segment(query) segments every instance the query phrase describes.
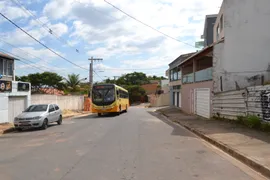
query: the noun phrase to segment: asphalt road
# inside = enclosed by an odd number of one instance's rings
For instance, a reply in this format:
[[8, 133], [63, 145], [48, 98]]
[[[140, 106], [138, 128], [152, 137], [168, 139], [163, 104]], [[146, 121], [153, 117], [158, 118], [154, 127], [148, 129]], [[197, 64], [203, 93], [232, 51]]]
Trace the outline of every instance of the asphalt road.
[[263, 178], [255, 172], [227, 155], [214, 148], [189, 132], [182, 128], [169, 122], [147, 109], [136, 107], [131, 107], [128, 113], [121, 114], [120, 116], [108, 116], [99, 118], [94, 115], [66, 120], [61, 126], [53, 125], [44, 131], [40, 130], [26, 131], [21, 133], [16, 132], [0, 136], [0, 180], [229, 180], [246, 180]]

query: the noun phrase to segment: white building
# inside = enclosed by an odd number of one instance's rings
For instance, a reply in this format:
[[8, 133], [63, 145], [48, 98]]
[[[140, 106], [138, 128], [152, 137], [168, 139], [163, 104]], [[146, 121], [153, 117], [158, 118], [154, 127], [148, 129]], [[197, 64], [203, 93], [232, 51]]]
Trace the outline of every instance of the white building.
[[14, 68], [15, 58], [5, 54], [1, 53], [0, 54], [0, 123], [13, 123], [14, 118], [29, 106], [31, 102], [31, 87], [30, 83], [19, 82], [15, 81], [15, 72]]
[[[269, 31], [270, 27], [270, 0], [224, 0], [222, 5], [214, 27], [214, 42], [219, 42], [214, 48], [213, 64], [214, 92], [226, 91], [240, 89], [247, 87], [247, 86], [262, 85], [270, 81], [269, 71], [270, 73], [270, 35]], [[223, 37], [225, 41], [220, 41]]]

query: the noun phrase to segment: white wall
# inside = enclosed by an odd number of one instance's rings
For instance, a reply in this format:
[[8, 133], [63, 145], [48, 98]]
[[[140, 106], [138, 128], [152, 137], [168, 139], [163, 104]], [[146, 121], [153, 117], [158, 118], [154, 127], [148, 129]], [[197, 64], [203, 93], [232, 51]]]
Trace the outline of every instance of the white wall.
[[50, 103], [59, 105], [59, 107], [63, 110], [83, 110], [84, 108], [84, 96], [66, 96], [48, 95], [32, 95], [31, 102], [33, 104], [43, 104]]
[[[270, 77], [267, 71], [270, 61], [270, 32], [269, 34], [270, 25], [269, 21], [270, 17], [270, 0], [224, 0], [223, 8], [224, 14], [224, 26], [225, 40], [224, 45], [216, 45], [214, 48], [214, 62], [219, 64], [213, 68], [216, 76], [214, 80], [215, 81], [222, 76], [223, 87], [223, 91], [238, 89], [236, 87], [244, 88], [248, 86], [261, 85], [261, 80], [260, 78], [254, 81], [249, 81], [248, 78], [257, 75], [264, 75], [264, 80], [269, 82]], [[214, 91], [219, 92], [220, 90], [215, 87]]]
[[[31, 103], [31, 89], [27, 92], [19, 91], [17, 91], [17, 88], [18, 82], [12, 81], [12, 92], [8, 93], [0, 93], [0, 123], [8, 123], [9, 121], [8, 117], [9, 115], [9, 110], [8, 105], [9, 99], [7, 99], [11, 96], [21, 96], [26, 97], [26, 107], [30, 105]], [[31, 85], [29, 86], [31, 87]]]

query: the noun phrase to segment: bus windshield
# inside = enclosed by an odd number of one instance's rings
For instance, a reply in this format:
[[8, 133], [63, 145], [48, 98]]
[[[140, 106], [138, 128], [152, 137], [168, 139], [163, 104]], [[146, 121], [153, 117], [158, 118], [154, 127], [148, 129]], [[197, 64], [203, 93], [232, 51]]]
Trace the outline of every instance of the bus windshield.
[[101, 105], [101, 103], [105, 103], [106, 104], [111, 103], [115, 101], [115, 90], [113, 86], [97, 86], [93, 87], [93, 101], [94, 103], [98, 103], [98, 105]]

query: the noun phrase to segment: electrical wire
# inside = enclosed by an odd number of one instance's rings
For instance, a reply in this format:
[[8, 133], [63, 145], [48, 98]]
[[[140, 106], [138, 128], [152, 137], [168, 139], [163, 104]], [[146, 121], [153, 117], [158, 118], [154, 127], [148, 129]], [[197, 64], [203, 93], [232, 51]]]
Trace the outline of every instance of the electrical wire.
[[0, 15], [2, 16], [11, 23], [18, 28], [23, 32], [33, 39], [41, 45], [43, 46], [50, 51], [59, 57], [73, 65], [78, 67], [80, 68], [88, 71], [89, 70], [85, 68], [80, 66], [75, 63], [74, 63], [61, 55], [48, 47], [48, 46], [38, 40], [26, 31], [23, 29], [18, 25], [11, 20], [3, 14], [0, 11]]
[[105, 80], [102, 78], [101, 77], [94, 69], [93, 72], [103, 81]]
[[121, 9], [117, 7], [111, 3], [105, 0], [103, 1], [105, 2], [111, 6], [124, 14], [129, 17], [138, 22], [151, 29], [161, 34], [166, 37], [176, 41], [184, 44], [188, 46], [190, 46], [194, 48], [196, 48], [195, 46], [180, 40], [173, 37], [167, 34], [166, 34], [159, 30], [145, 23], [131, 15], [127, 13]]
[[[35, 21], [40, 24], [42, 28], [43, 28], [58, 39], [58, 40], [72, 48], [75, 48], [73, 47], [64, 39], [60, 36], [53, 32], [53, 30], [49, 27], [48, 27], [47, 23], [49, 22], [43, 23], [43, 22], [39, 20], [40, 19], [22, 4], [17, 0], [11, 0], [25, 12], [31, 16], [32, 16]], [[76, 52], [79, 53], [79, 51], [80, 50], [76, 49]], [[47, 29], [45, 28], [46, 26], [47, 28]]]
[[[40, 60], [45, 62], [46, 61], [42, 59], [24, 50], [12, 44], [7, 42], [0, 38], [0, 42], [1, 41], [5, 43], [14, 48], [16, 48], [25, 53], [26, 54], [30, 55]], [[23, 58], [17, 55], [13, 54], [14, 55], [12, 56], [16, 56], [20, 58], [20, 59], [24, 59], [33, 63], [36, 63], [25, 58]], [[59, 73], [58, 71], [52, 70], [45, 66], [41, 65], [39, 65], [45, 68], [50, 71], [53, 71]], [[66, 72], [62, 72], [66, 75], [68, 74]], [[8, 52], [10, 54], [12, 54], [11, 52], [5, 51]]]

